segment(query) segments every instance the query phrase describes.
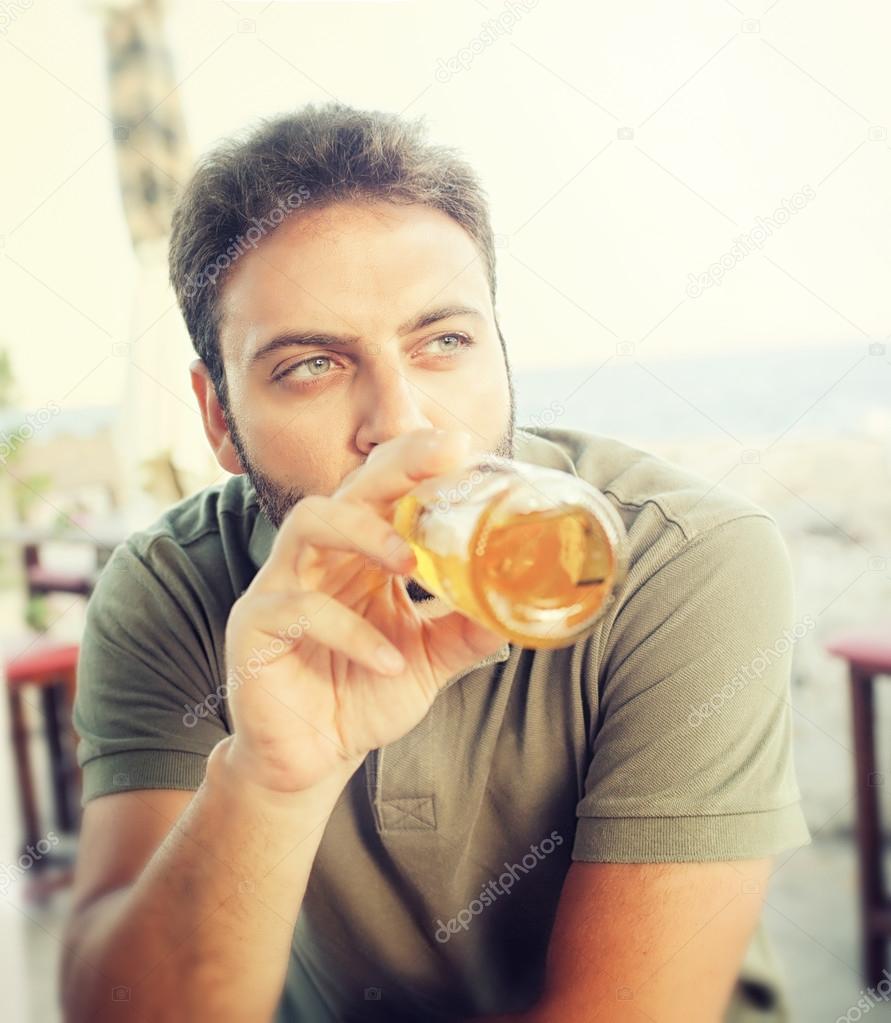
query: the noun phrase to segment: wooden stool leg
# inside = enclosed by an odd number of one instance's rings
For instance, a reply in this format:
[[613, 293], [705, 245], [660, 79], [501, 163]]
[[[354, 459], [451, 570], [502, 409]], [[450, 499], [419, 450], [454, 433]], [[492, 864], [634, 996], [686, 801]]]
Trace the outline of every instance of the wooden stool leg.
[[24, 829], [24, 850], [29, 845], [34, 846], [40, 838], [38, 816], [33, 777], [30, 764], [28, 734], [24, 716], [21, 694], [17, 686], [7, 687], [15, 767]]
[[874, 733], [874, 679], [852, 667], [850, 677], [852, 697], [852, 710], [855, 752], [855, 775], [857, 818], [857, 840], [860, 870], [862, 946], [864, 979], [867, 985], [874, 987], [883, 979], [886, 937], [877, 927], [876, 917], [882, 917], [885, 899], [881, 854], [881, 835], [880, 831]]
[[54, 802], [57, 822], [62, 831], [70, 833], [73, 829], [73, 822], [69, 803], [67, 767], [60, 729], [59, 705], [64, 695], [62, 683], [50, 683], [42, 688], [41, 692], [47, 744], [49, 755]]

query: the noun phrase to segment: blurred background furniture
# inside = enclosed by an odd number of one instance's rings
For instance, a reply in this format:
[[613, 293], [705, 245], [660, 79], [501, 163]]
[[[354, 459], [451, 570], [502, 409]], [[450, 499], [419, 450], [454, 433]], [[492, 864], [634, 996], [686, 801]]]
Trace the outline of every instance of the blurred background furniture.
[[[78, 830], [80, 818], [80, 770], [76, 761], [76, 738], [71, 721], [71, 710], [76, 689], [76, 670], [79, 648], [77, 644], [63, 643], [38, 635], [19, 653], [4, 659], [4, 674], [9, 712], [14, 765], [22, 823], [22, 855], [33, 861], [34, 879], [32, 886], [42, 889], [39, 894], [43, 895], [47, 886], [39, 877], [59, 862], [60, 856], [49, 853], [35, 857], [34, 851], [54, 827], [64, 834], [73, 834]], [[31, 756], [31, 737], [26, 706], [32, 693], [38, 695], [44, 738], [48, 754], [53, 813], [41, 813]], [[53, 887], [70, 882], [70, 869], [63, 869], [62, 874], [51, 883]], [[62, 867], [71, 867], [62, 856]]]
[[[115, 546], [123, 540], [125, 533], [122, 529], [104, 530], [76, 528], [72, 526], [63, 530], [20, 525], [0, 532], [0, 542], [15, 544], [21, 549], [25, 584], [29, 598], [56, 592], [76, 594], [88, 598], [92, 591], [95, 581], [108, 559]], [[95, 553], [94, 567], [80, 571], [67, 571], [47, 566], [41, 559], [41, 551], [47, 544], [60, 544], [92, 547]]]
[[[66, 886], [72, 879], [73, 852], [80, 823], [81, 774], [76, 759], [77, 738], [70, 719], [76, 690], [79, 628], [71, 617], [73, 605], [89, 599], [97, 579], [116, 545], [126, 537], [126, 529], [109, 516], [101, 522], [70, 521], [43, 526], [20, 524], [0, 532], [0, 542], [15, 549], [13, 563], [18, 562], [29, 631], [21, 636], [3, 636], [2, 658], [11, 743], [13, 775], [21, 824], [20, 861], [29, 863], [24, 890], [29, 901], [44, 901], [55, 889]], [[72, 596], [61, 612], [51, 601], [59, 594]]]
[[874, 685], [878, 676], [891, 675], [891, 620], [869, 627], [838, 633], [825, 645], [828, 652], [847, 661], [849, 672], [854, 740], [857, 819], [857, 840], [860, 875], [863, 981], [873, 988], [883, 979], [887, 942], [891, 936], [891, 905], [886, 888], [882, 863], [882, 834], [878, 795], [883, 776], [876, 768], [874, 702]]

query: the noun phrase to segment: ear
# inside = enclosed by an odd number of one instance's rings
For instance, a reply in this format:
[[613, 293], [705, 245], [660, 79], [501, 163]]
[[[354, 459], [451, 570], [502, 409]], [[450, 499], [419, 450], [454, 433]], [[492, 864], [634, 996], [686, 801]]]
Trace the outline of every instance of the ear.
[[218, 463], [224, 469], [234, 475], [239, 475], [245, 472], [232, 443], [221, 407], [207, 367], [201, 359], [195, 359], [190, 364], [191, 386], [197, 400], [202, 417], [205, 434]]

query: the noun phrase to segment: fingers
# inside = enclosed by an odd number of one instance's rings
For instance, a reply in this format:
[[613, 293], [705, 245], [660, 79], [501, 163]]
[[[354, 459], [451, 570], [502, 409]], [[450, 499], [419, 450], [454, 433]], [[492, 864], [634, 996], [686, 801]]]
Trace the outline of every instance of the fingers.
[[361, 467], [347, 476], [334, 496], [367, 502], [376, 506], [390, 504], [412, 489], [423, 479], [441, 474], [464, 463], [473, 449], [482, 450], [478, 442], [465, 431], [422, 429], [403, 434], [375, 448]]
[[506, 642], [505, 638], [487, 627], [468, 618], [459, 611], [454, 611], [430, 622], [427, 629], [427, 644], [431, 656], [441, 667], [445, 675], [450, 677], [482, 658], [498, 651]]
[[319, 495], [311, 495], [301, 500], [287, 516], [277, 534], [269, 557], [257, 576], [255, 589], [298, 588], [313, 589], [316, 582], [302, 568], [301, 556], [308, 548], [331, 549], [360, 554], [394, 573], [405, 574], [415, 566], [415, 560], [410, 548], [384, 517], [375, 513], [370, 507]]
[[[261, 592], [238, 598], [229, 617], [235, 616], [235, 624], [246, 645], [253, 645], [252, 655], [256, 657], [266, 652], [269, 660], [298, 644], [308, 637], [315, 643], [337, 652], [377, 673], [395, 675], [405, 669], [405, 661], [400, 651], [378, 630], [361, 616], [325, 593], [310, 591], [299, 591], [289, 593]], [[295, 622], [300, 622], [300, 628], [295, 630]]]
[[308, 548], [337, 550], [361, 554], [395, 573], [406, 574], [416, 565], [407, 544], [391, 527], [385, 516], [389, 505], [426, 478], [442, 474], [467, 461], [476, 444], [466, 432], [423, 429], [400, 435], [374, 449], [364, 464], [347, 476], [337, 491], [329, 497], [311, 495], [298, 502], [282, 522], [269, 557], [258, 575], [255, 588], [280, 588], [297, 586], [307, 589], [316, 589], [319, 581], [309, 573], [309, 563], [304, 553]]

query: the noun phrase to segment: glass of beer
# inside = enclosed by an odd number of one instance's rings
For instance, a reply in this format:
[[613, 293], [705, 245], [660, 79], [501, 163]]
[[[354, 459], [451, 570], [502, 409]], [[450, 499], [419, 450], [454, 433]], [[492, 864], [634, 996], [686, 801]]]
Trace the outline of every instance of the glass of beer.
[[418, 561], [412, 578], [451, 607], [523, 647], [556, 648], [570, 644], [599, 619], [615, 598], [615, 592], [628, 570], [628, 537], [619, 514], [603, 493], [571, 473], [492, 455], [476, 457], [459, 470], [425, 480], [393, 504], [393, 527], [410, 545]]

